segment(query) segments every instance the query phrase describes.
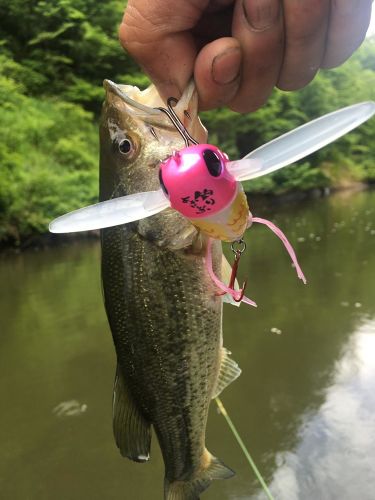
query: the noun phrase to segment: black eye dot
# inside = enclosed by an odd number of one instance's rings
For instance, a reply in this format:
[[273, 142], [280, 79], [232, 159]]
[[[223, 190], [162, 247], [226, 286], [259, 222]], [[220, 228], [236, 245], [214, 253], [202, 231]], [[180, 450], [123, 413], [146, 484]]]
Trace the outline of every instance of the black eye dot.
[[222, 171], [222, 166], [220, 158], [219, 158], [215, 152], [209, 149], [207, 149], [203, 151], [203, 157], [209, 172], [213, 177], [219, 177]]
[[162, 171], [163, 170], [159, 169], [159, 179], [161, 187], [163, 191], [166, 196], [170, 196], [169, 195], [168, 191], [164, 183], [162, 175]]
[[119, 144], [119, 151], [123, 154], [129, 154], [131, 151], [132, 153], [133, 147], [132, 142], [128, 139], [123, 139]]

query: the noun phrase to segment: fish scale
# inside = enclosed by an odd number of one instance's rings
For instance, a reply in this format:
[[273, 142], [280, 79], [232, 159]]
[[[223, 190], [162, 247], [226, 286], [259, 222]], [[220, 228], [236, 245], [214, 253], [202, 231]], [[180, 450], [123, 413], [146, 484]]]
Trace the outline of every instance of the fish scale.
[[[118, 363], [115, 380], [113, 409], [115, 438], [122, 455], [136, 461], [148, 461], [151, 437], [150, 426], [154, 427], [165, 465], [165, 500], [196, 500], [213, 479], [230, 478], [234, 473], [208, 452], [205, 446], [205, 434], [210, 402], [218, 390], [223, 361], [222, 336], [222, 300], [208, 274], [205, 261], [207, 240], [192, 223], [173, 209], [167, 209], [161, 213], [134, 223], [103, 229], [101, 233], [102, 255], [102, 275], [104, 302], [116, 350]], [[181, 146], [181, 137], [161, 111], [158, 118], [151, 107], [150, 113], [154, 134], [150, 130], [147, 114], [128, 98], [124, 102], [111, 86], [107, 88], [107, 97], [101, 120], [100, 200], [155, 189], [159, 184], [158, 173], [161, 160]], [[180, 100], [182, 112], [188, 109], [196, 137], [206, 133], [197, 118], [197, 95], [188, 90]], [[213, 251], [213, 267], [217, 276], [221, 275], [222, 256], [221, 243], [216, 241]], [[133, 147], [128, 156], [119, 154], [119, 142], [131, 139]], [[238, 376], [240, 371], [235, 363], [234, 369], [225, 379], [225, 385]]]
[[[129, 238], [127, 228], [103, 229], [102, 241], [103, 249], [103, 278], [105, 303], [121, 367], [131, 392], [147, 418], [155, 427], [166, 464], [166, 476], [172, 479], [188, 474], [192, 468], [199, 466], [204, 447], [204, 437], [209, 403], [219, 367], [219, 350], [221, 346], [221, 299], [214, 296], [212, 285], [200, 282], [204, 265], [202, 256], [193, 260], [182, 252], [178, 254], [162, 250], [133, 233]], [[152, 279], [155, 268], [159, 277], [158, 283]], [[211, 288], [211, 297], [207, 293], [207, 288]], [[180, 296], [185, 299], [175, 301]]]

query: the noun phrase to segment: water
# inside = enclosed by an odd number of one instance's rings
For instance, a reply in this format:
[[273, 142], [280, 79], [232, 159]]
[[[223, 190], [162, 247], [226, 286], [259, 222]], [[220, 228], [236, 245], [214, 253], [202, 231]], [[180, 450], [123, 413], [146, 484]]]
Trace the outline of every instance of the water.
[[[303, 204], [285, 206], [268, 210], [252, 207], [256, 215], [270, 218], [281, 226], [294, 244], [301, 264], [308, 279], [308, 287], [299, 281], [280, 242], [264, 226], [254, 227], [248, 232], [246, 260], [241, 261], [241, 274], [249, 276], [248, 295], [257, 301], [259, 308], [225, 306], [224, 333], [225, 343], [243, 370], [241, 377], [223, 393], [222, 399], [276, 498], [280, 500], [335, 500], [374, 500], [375, 464], [375, 225], [375, 191], [351, 195], [345, 194]], [[112, 343], [102, 305], [99, 270], [99, 246], [95, 243], [70, 243], [63, 247], [0, 256], [0, 444], [0, 498], [6, 500], [162, 500], [163, 465], [157, 442], [153, 440], [151, 462], [144, 465], [134, 464], [120, 457], [113, 440], [111, 425], [111, 400], [115, 361]], [[201, 498], [231, 500], [260, 499], [264, 496], [223, 419], [212, 405], [207, 434], [208, 448], [238, 473], [232, 480], [215, 482]]]

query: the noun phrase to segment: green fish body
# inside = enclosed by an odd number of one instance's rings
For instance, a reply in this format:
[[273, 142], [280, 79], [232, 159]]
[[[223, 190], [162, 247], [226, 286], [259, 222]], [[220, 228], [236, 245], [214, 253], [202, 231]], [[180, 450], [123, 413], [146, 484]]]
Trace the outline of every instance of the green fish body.
[[[194, 500], [215, 479], [231, 477], [234, 473], [208, 452], [205, 446], [205, 432], [210, 400], [240, 374], [239, 369], [222, 346], [222, 301], [208, 275], [205, 266], [206, 239], [190, 222], [171, 208], [138, 222], [101, 230], [102, 252], [102, 277], [105, 306], [116, 349], [118, 363], [115, 381], [113, 407], [113, 421], [115, 438], [122, 455], [139, 462], [148, 461], [152, 425], [159, 441], [165, 465], [165, 500]], [[158, 163], [185, 144], [166, 114], [154, 108], [163, 104], [153, 88], [141, 92], [129, 86], [120, 86], [126, 97], [118, 94], [110, 84], [106, 82], [107, 96], [103, 109], [100, 132], [101, 155], [100, 162], [100, 200], [159, 188]], [[205, 131], [197, 116], [197, 99], [194, 88], [191, 84], [174, 109], [192, 135], [200, 141], [205, 140]], [[213, 263], [215, 272], [220, 276], [222, 263], [221, 245], [218, 241], [214, 246]]]

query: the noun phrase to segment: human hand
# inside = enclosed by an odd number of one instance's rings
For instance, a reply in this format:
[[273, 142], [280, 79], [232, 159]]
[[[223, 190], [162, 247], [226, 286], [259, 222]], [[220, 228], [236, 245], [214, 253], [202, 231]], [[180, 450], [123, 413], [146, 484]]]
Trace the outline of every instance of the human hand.
[[150, 77], [164, 97], [179, 97], [193, 74], [200, 99], [200, 109], [210, 109], [224, 105], [238, 112], [253, 112], [265, 103], [275, 86], [283, 90], [294, 90], [304, 87], [312, 80], [320, 68], [332, 68], [344, 62], [364, 40], [371, 16], [371, 0], [129, 0], [119, 32], [121, 44], [137, 61]]

